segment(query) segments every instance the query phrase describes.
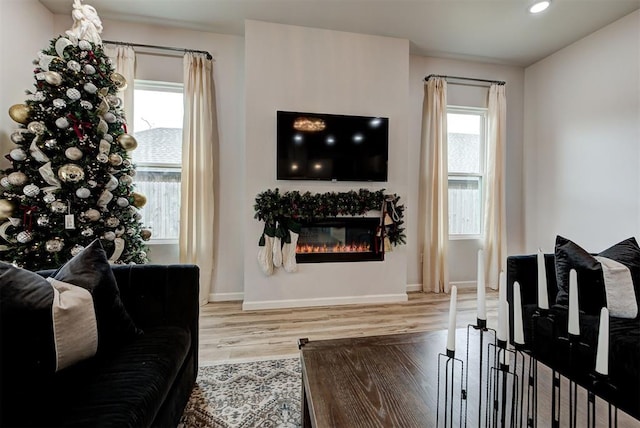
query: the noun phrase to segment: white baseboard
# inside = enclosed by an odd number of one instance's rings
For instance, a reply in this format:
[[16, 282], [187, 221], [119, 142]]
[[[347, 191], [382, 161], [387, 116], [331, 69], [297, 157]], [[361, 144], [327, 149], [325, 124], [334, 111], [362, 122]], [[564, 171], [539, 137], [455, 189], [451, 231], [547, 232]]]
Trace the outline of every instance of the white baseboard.
[[242, 301], [244, 298], [244, 292], [234, 292], [232, 293], [213, 293], [209, 294], [209, 302], [232, 301]]
[[353, 296], [309, 299], [301, 299], [279, 300], [252, 302], [243, 301], [242, 310], [254, 310], [277, 309], [300, 307], [328, 306], [354, 304], [370, 304], [393, 303], [404, 302], [409, 299], [405, 292], [400, 294], [371, 295], [365, 296]]
[[422, 288], [422, 284], [420, 283], [418, 284], [407, 284], [406, 287], [406, 291], [409, 292], [419, 292], [423, 291]]
[[450, 282], [450, 286], [455, 286], [459, 288], [466, 288], [464, 289], [471, 288], [477, 288], [477, 282], [475, 281], [453, 281], [455, 282]]

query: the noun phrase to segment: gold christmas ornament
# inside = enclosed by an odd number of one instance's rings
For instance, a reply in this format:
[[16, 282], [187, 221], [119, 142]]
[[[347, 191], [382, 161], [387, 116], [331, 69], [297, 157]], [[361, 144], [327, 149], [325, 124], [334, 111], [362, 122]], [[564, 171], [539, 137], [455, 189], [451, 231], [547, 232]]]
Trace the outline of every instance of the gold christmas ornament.
[[127, 82], [125, 77], [122, 74], [115, 72], [110, 75], [110, 79], [118, 89], [119, 90], [125, 90], [127, 86]]
[[7, 219], [12, 215], [15, 208], [14, 203], [6, 199], [0, 199], [0, 221], [3, 221]]
[[151, 238], [152, 234], [152, 233], [150, 229], [142, 229], [140, 233], [141, 238], [145, 241], [147, 241]]
[[121, 155], [114, 153], [113, 153], [109, 155], [109, 163], [114, 166], [118, 166], [122, 164], [123, 163], [123, 159]]
[[44, 72], [44, 77], [46, 82], [54, 86], [59, 86], [62, 82], [62, 77], [58, 72], [52, 71], [48, 71]]
[[29, 116], [31, 111], [30, 107], [24, 104], [15, 104], [9, 108], [9, 115], [11, 119], [18, 123], [25, 124], [29, 121]]
[[146, 203], [147, 202], [147, 198], [143, 195], [136, 192], [132, 192], [133, 201], [132, 205], [138, 208], [142, 208]]
[[129, 134], [122, 133], [117, 139], [118, 143], [127, 151], [131, 151], [137, 148], [138, 144], [136, 139], [132, 136]]
[[76, 164], [70, 163], [61, 166], [58, 170], [57, 174], [60, 179], [65, 182], [78, 182], [84, 179], [85, 174], [83, 168]]

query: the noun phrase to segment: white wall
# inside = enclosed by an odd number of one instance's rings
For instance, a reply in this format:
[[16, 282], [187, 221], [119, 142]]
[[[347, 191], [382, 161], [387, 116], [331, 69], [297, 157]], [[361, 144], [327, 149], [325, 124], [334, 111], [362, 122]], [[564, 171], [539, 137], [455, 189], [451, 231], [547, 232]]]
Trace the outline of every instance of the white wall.
[[[418, 184], [421, 128], [422, 124], [422, 106], [424, 95], [424, 78], [430, 74], [436, 74], [506, 81], [507, 111], [506, 181], [507, 254], [517, 254], [522, 252], [524, 239], [522, 217], [522, 163], [523, 143], [524, 69], [518, 67], [427, 57], [412, 56], [410, 62], [410, 123], [408, 161], [409, 179], [408, 198], [412, 203], [407, 207], [407, 229], [411, 231], [407, 244], [408, 264], [408, 284], [421, 284], [421, 255], [422, 241], [417, 237], [418, 223]], [[483, 245], [477, 240], [450, 240], [449, 245], [449, 262], [450, 280], [459, 284], [477, 279], [476, 267], [477, 249]], [[487, 107], [488, 88], [482, 87], [450, 84], [448, 86], [448, 104], [453, 105], [479, 107]]]
[[[301, 264], [297, 273], [287, 273], [279, 268], [273, 276], [266, 277], [259, 268], [256, 256], [258, 250], [257, 243], [264, 225], [253, 219], [253, 206], [256, 194], [271, 188], [317, 192], [340, 191], [363, 188], [376, 189], [385, 188], [390, 192], [399, 194], [406, 203], [407, 169], [409, 42], [405, 40], [252, 21], [245, 21], [246, 84], [245, 88], [246, 130], [244, 213], [245, 230], [244, 275], [245, 308], [249, 308], [406, 299], [406, 247], [400, 247], [385, 256], [385, 262]], [[383, 184], [280, 181], [275, 179], [276, 149], [276, 110], [286, 110], [390, 117], [389, 181]]]
[[3, 156], [16, 146], [9, 139], [10, 134], [19, 126], [9, 118], [7, 111], [11, 105], [24, 103], [26, 99], [25, 90], [34, 88], [33, 60], [37, 58], [37, 52], [47, 47], [49, 42], [53, 37], [53, 21], [51, 13], [36, 0], [2, 0], [0, 19], [0, 81], [0, 133], [0, 170], [11, 166]]
[[556, 235], [560, 234], [581, 244], [589, 251], [599, 251], [627, 237], [639, 235], [640, 226], [640, 11], [636, 11], [526, 69], [525, 74], [525, 201], [526, 249], [533, 252], [538, 246], [552, 253]]

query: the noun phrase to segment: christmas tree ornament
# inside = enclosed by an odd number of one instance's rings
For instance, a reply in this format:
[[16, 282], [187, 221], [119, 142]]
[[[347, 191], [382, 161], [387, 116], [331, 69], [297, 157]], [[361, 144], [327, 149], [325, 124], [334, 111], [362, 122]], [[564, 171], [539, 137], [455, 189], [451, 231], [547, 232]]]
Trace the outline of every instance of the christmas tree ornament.
[[116, 236], [120, 236], [124, 234], [125, 230], [124, 226], [120, 225], [115, 230], [115, 232]]
[[67, 47], [72, 46], [73, 46], [73, 44], [69, 39], [62, 37], [55, 42], [55, 50], [58, 55], [60, 58], [64, 58], [64, 52]]
[[90, 75], [92, 75], [96, 73], [96, 69], [91, 64], [87, 64], [84, 66], [84, 70], [85, 74]]
[[95, 221], [99, 220], [101, 216], [99, 211], [95, 209], [91, 208], [84, 212], [85, 217], [89, 220], [91, 221]]
[[9, 154], [12, 159], [16, 161], [23, 161], [27, 158], [27, 154], [24, 150], [20, 148], [16, 148], [16, 149], [11, 150], [10, 154]]
[[137, 208], [141, 208], [146, 204], [147, 200], [145, 196], [141, 194], [136, 192], [132, 192], [133, 201], [132, 205], [136, 207]]
[[54, 213], [64, 213], [67, 209], [67, 205], [63, 202], [59, 200], [55, 200], [57, 201], [52, 202], [50, 206], [50, 210]]
[[22, 231], [17, 234], [16, 239], [19, 242], [24, 244], [30, 242], [33, 238], [33, 236], [31, 232], [27, 231]]
[[127, 235], [131, 236], [135, 235], [135, 230], [132, 228], [128, 228], [126, 231]]
[[38, 135], [43, 134], [47, 129], [45, 124], [39, 121], [32, 121], [27, 125], [27, 129], [32, 133]]
[[81, 235], [85, 237], [89, 237], [94, 235], [94, 232], [92, 228], [85, 228], [81, 231]]
[[81, 245], [77, 244], [71, 248], [70, 253], [72, 257], [77, 255], [85, 248]]
[[99, 135], [103, 135], [107, 133], [108, 131], [108, 125], [106, 121], [102, 119], [100, 119], [96, 128], [97, 132]]
[[24, 130], [17, 130], [12, 133], [10, 137], [11, 141], [15, 144], [20, 144], [24, 142]]
[[107, 143], [113, 143], [113, 136], [110, 134], [105, 134], [103, 137], [104, 141], [105, 139]]
[[118, 181], [114, 176], [110, 174], [107, 183], [105, 184], [105, 188], [110, 191], [116, 189], [118, 185]]
[[106, 122], [112, 124], [117, 122], [117, 118], [116, 117], [113, 113], [109, 112], [106, 112], [103, 117]]
[[118, 154], [114, 153], [110, 155], [109, 156], [109, 163], [114, 166], [118, 166], [122, 164], [123, 160], [122, 156]]
[[61, 118], [56, 119], [55, 124], [59, 129], [64, 129], [68, 128], [70, 124], [67, 118], [63, 117], [59, 117]]
[[34, 93], [32, 99], [37, 102], [41, 102], [45, 100], [46, 99], [46, 95], [42, 92], [40, 91], [36, 91], [38, 92]]
[[[127, 168], [131, 166], [131, 163], [129, 159], [125, 159], [123, 162], [123, 166]], [[136, 172], [135, 170], [130, 172], [131, 176], [135, 176]]]
[[60, 167], [57, 174], [60, 179], [64, 182], [70, 182], [74, 183], [83, 180], [85, 175], [83, 168], [76, 164], [71, 163], [65, 164]]
[[76, 161], [82, 158], [83, 157], [83, 153], [79, 148], [75, 147], [70, 147], [65, 150], [65, 155], [68, 159]]
[[10, 183], [8, 178], [5, 176], [1, 178], [0, 179], [0, 186], [7, 188], [11, 187], [11, 183]]
[[7, 178], [8, 178], [9, 183], [13, 186], [22, 186], [26, 183], [28, 179], [26, 175], [22, 172], [18, 171], [10, 173]]
[[126, 89], [127, 85], [126, 79], [122, 74], [115, 72], [113, 72], [110, 76], [110, 80], [111, 80], [118, 90], [123, 91]]
[[47, 240], [45, 244], [45, 248], [47, 252], [54, 253], [58, 252], [62, 250], [64, 246], [64, 243], [62, 239], [58, 238], [54, 238], [54, 239]]
[[108, 104], [116, 108], [121, 106], [122, 104], [122, 99], [119, 97], [115, 95], [108, 95], [107, 98]]
[[77, 196], [82, 199], [85, 199], [91, 196], [91, 192], [88, 188], [82, 187], [81, 187], [76, 190], [76, 196]]
[[70, 88], [66, 91], [66, 95], [70, 100], [75, 101], [81, 98], [81, 94], [80, 91], [75, 88]]
[[103, 237], [105, 240], [112, 241], [116, 238], [115, 233], [112, 231], [108, 231], [103, 234]]
[[117, 140], [121, 147], [127, 151], [131, 151], [137, 148], [138, 144], [136, 139], [132, 136], [129, 134], [124, 134], [124, 133], [119, 136], [118, 136]]
[[88, 82], [83, 85], [83, 87], [84, 91], [90, 94], [95, 94], [98, 90], [98, 89], [93, 83], [89, 82]]
[[52, 150], [56, 148], [57, 148], [57, 140], [55, 139], [49, 139], [44, 142], [44, 145], [46, 149]]
[[26, 185], [23, 189], [23, 193], [27, 196], [30, 197], [34, 197], [38, 195], [40, 193], [40, 189], [37, 185], [33, 184], [28, 184], [30, 185]]
[[90, 51], [92, 48], [91, 44], [89, 41], [85, 40], [81, 40], [78, 42], [78, 46], [81, 50], [86, 51]]
[[94, 180], [89, 180], [88, 179], [87, 184], [90, 188], [95, 188], [97, 186], [97, 182]]
[[96, 157], [97, 161], [101, 163], [107, 163], [109, 160], [109, 156], [104, 153], [99, 153]]
[[58, 86], [62, 84], [62, 77], [58, 72], [52, 71], [48, 71], [44, 72], [44, 80], [51, 85], [56, 86]]
[[55, 195], [52, 193], [46, 193], [43, 198], [43, 201], [46, 203], [51, 203], [55, 201], [56, 199]]
[[93, 109], [93, 105], [91, 102], [84, 100], [83, 99], [80, 103], [80, 106], [86, 110], [91, 110]]
[[36, 222], [38, 226], [43, 227], [49, 225], [49, 216], [47, 215], [40, 215], [36, 221]]
[[25, 124], [29, 121], [31, 111], [30, 107], [24, 104], [14, 104], [9, 109], [9, 115], [11, 119], [18, 123]]
[[79, 72], [82, 68], [80, 63], [74, 60], [71, 60], [67, 62], [67, 68], [71, 71], [75, 72]]
[[0, 220], [4, 220], [8, 219], [12, 215], [15, 208], [14, 203], [6, 199], [0, 199]]
[[114, 216], [107, 218], [105, 221], [105, 225], [108, 227], [112, 227], [112, 228], [116, 227], [120, 224], [120, 220], [116, 217], [112, 217]]
[[53, 107], [57, 109], [62, 109], [66, 107], [66, 102], [65, 100], [60, 98], [57, 98], [52, 101], [52, 103]]
[[127, 186], [131, 185], [133, 181], [132, 177], [130, 175], [124, 174], [120, 176], [119, 180], [120, 184]]
[[149, 229], [142, 229], [140, 232], [140, 236], [141, 236], [143, 240], [147, 241], [151, 238], [152, 234], [151, 230]]
[[130, 204], [128, 199], [124, 197], [118, 197], [116, 201], [116, 203], [118, 206], [123, 208], [129, 206], [129, 204]]

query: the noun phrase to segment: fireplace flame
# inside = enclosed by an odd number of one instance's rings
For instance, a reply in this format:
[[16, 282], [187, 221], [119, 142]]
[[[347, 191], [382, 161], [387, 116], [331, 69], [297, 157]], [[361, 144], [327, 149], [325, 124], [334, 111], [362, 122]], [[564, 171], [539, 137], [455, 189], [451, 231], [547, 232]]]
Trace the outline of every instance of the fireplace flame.
[[298, 244], [296, 247], [296, 253], [300, 254], [307, 253], [352, 253], [371, 252], [369, 244], [354, 244], [342, 245], [338, 244], [334, 245], [326, 245]]

